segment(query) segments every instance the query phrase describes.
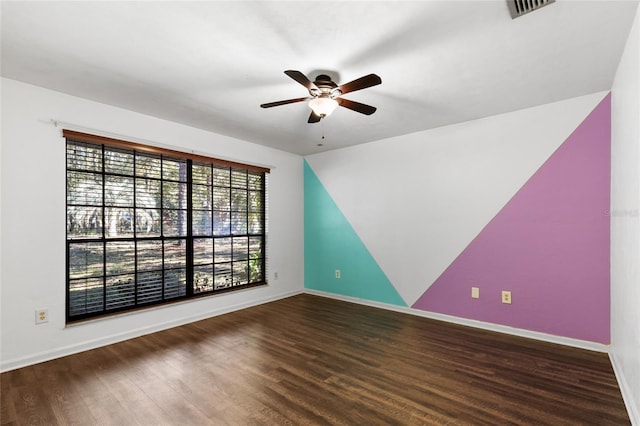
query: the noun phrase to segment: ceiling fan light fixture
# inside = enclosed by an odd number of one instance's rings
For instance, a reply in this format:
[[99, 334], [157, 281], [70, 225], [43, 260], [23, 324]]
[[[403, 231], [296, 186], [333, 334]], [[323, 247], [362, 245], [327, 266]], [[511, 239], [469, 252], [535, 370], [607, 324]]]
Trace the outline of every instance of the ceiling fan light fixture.
[[308, 104], [315, 114], [320, 117], [325, 117], [330, 115], [339, 105], [338, 101], [329, 97], [316, 97], [310, 100]]

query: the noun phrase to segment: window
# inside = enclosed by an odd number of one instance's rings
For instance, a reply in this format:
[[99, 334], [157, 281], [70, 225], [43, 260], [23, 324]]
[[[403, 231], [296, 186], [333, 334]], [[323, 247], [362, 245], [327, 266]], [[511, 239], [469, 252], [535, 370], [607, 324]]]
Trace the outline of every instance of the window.
[[265, 283], [265, 231], [266, 169], [65, 130], [67, 183], [66, 242], [67, 264], [67, 321], [71, 321], [257, 285]]

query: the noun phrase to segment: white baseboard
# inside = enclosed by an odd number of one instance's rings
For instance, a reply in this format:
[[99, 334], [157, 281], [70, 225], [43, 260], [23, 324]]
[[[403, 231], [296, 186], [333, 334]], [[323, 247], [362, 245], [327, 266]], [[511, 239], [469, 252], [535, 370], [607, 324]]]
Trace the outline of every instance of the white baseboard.
[[558, 336], [501, 325], [457, 317], [405, 307], [346, 296], [309, 289], [305, 289], [304, 292], [310, 294], [380, 308], [412, 315], [424, 317], [462, 325], [524, 337], [547, 342], [594, 351], [608, 353], [609, 346], [603, 344]]
[[33, 354], [23, 357], [7, 360], [3, 360], [0, 364], [0, 372], [4, 372], [74, 354], [123, 341], [205, 319], [255, 306], [293, 296], [303, 292], [300, 290], [295, 290], [263, 298], [255, 299], [241, 303], [216, 309], [191, 316], [176, 318], [169, 321], [135, 329], [107, 336], [102, 336], [98, 338]]
[[633, 396], [628, 383], [625, 378], [624, 374], [622, 374], [622, 368], [620, 363], [614, 353], [610, 351], [609, 356], [623, 399], [632, 424], [634, 426], [640, 426], [640, 401], [634, 401]]

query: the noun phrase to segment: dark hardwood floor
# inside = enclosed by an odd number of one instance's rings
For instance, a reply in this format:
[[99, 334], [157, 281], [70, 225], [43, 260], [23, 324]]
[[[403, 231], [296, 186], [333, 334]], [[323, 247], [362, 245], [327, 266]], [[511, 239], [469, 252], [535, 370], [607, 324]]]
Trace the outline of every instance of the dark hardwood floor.
[[301, 295], [2, 374], [1, 379], [1, 424], [156, 425], [227, 425], [280, 424], [311, 425], [337, 424], [358, 425], [507, 425], [626, 425], [630, 423], [607, 355], [452, 324], [309, 295]]

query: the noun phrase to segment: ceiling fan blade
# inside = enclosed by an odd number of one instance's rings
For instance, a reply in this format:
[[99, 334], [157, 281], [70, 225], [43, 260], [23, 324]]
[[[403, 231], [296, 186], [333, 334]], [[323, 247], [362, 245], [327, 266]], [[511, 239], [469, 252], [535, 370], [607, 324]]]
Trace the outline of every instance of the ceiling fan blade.
[[377, 108], [369, 105], [357, 102], [342, 98], [337, 98], [340, 106], [347, 108], [352, 110], [366, 115], [370, 115], [374, 113], [377, 109]]
[[337, 88], [343, 94], [363, 89], [380, 84], [382, 83], [381, 79], [378, 75], [374, 74], [367, 75], [342, 85]]
[[283, 72], [297, 82], [304, 86], [310, 91], [314, 90], [315, 91], [319, 91], [318, 87], [303, 74], [299, 71], [293, 70], [288, 70]]
[[316, 115], [312, 110], [308, 120], [308, 123], [316, 123], [320, 121], [321, 119], [321, 117], [317, 115]]
[[300, 102], [312, 99], [311, 97], [304, 97], [302, 98], [298, 98], [279, 101], [269, 103], [261, 104], [260, 107], [264, 108], [268, 108], [292, 103]]

